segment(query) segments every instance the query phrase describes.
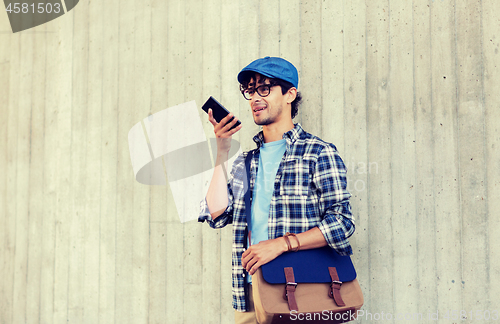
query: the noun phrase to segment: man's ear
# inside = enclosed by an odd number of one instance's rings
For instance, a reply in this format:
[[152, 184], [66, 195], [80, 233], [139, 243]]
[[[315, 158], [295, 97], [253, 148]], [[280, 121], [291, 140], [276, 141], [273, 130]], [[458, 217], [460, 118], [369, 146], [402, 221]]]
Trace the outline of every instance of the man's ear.
[[293, 87], [289, 89], [287, 93], [288, 97], [287, 99], [287, 103], [291, 104], [295, 99], [297, 95], [297, 89], [294, 87]]

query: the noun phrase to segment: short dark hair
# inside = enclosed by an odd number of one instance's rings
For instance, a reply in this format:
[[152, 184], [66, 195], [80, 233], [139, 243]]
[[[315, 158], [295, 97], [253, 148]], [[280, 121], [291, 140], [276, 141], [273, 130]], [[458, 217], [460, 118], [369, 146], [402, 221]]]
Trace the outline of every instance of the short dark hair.
[[[267, 78], [271, 84], [280, 86], [283, 95], [287, 93], [290, 88], [294, 87], [292, 83], [282, 80], [283, 79], [270, 78], [260, 75], [262, 77], [258, 80], [263, 83]], [[302, 99], [301, 93], [297, 90], [296, 98], [292, 101], [291, 106], [291, 115], [292, 119], [295, 118], [298, 113], [298, 109]], [[253, 75], [252, 76], [249, 72], [244, 78], [243, 82], [240, 85], [240, 90], [243, 91], [248, 89], [248, 86]]]

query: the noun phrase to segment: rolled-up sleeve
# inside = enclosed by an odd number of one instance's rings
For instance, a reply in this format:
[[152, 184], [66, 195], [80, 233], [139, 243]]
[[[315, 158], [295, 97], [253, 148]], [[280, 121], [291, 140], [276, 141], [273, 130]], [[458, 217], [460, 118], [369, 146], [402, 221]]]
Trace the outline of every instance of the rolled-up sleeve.
[[355, 228], [354, 219], [352, 215], [349, 199], [351, 196], [347, 190], [346, 169], [344, 164], [333, 145], [329, 145], [324, 147], [317, 160], [313, 180], [314, 184], [319, 192], [319, 207], [323, 217], [318, 227], [321, 231], [328, 245], [342, 255], [348, 255], [352, 254], [352, 249], [348, 239], [354, 232]]
[[242, 196], [244, 188], [243, 187], [243, 179], [246, 179], [244, 161], [244, 155], [240, 154], [235, 160], [232, 165], [230, 175], [229, 173], [227, 184], [228, 206], [224, 212], [214, 220], [212, 218], [207, 204], [206, 197], [200, 202], [200, 213], [198, 219], [199, 222], [206, 222], [213, 228], [218, 229], [232, 223], [234, 210], [234, 196], [237, 195]]
[[200, 213], [198, 218], [198, 222], [208, 222], [209, 226], [215, 229], [222, 228], [227, 225], [232, 223], [233, 207], [233, 197], [230, 186], [230, 184], [228, 181], [228, 205], [225, 211], [214, 220], [211, 216], [206, 199], [205, 197], [200, 204]]

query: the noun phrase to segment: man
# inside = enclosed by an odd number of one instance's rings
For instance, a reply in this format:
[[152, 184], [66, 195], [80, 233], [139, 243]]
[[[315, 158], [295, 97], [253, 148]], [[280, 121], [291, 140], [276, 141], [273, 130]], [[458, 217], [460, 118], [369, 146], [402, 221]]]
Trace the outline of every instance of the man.
[[[253, 138], [258, 147], [253, 150], [250, 173], [251, 207], [251, 235], [246, 235], [246, 221], [244, 197], [245, 163], [246, 152], [236, 158], [227, 181], [225, 174], [232, 135], [241, 129], [242, 125], [231, 129], [238, 119], [231, 114], [217, 123], [209, 110], [209, 120], [214, 126], [214, 132], [217, 139], [217, 152], [216, 167], [206, 197], [201, 204], [200, 222], [207, 221], [212, 228], [221, 228], [228, 224], [233, 223], [233, 249], [232, 254], [233, 272], [233, 301], [236, 323], [256, 323], [253, 305], [251, 278], [246, 273], [253, 275], [258, 268], [282, 254], [292, 250], [317, 248], [328, 245], [344, 256], [353, 253], [347, 238], [354, 232], [354, 222], [350, 209], [345, 167], [334, 146], [304, 131], [300, 125], [293, 123], [301, 98], [298, 92], [298, 74], [296, 68], [288, 61], [275, 57], [266, 57], [253, 61], [238, 74], [242, 95], [248, 100], [255, 124], [262, 126], [262, 130]], [[288, 232], [296, 234], [296, 238], [285, 240], [284, 235]], [[321, 109], [315, 106], [310, 109]]]

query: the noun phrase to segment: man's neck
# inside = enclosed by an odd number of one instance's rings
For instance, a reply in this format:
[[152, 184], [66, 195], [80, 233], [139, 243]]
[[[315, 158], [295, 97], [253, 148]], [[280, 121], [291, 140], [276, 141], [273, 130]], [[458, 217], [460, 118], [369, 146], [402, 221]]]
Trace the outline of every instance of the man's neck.
[[276, 124], [264, 125], [263, 128], [264, 142], [266, 143], [281, 140], [283, 136], [283, 134], [289, 131], [294, 128], [293, 120], [289, 119], [286, 123], [280, 124]]

